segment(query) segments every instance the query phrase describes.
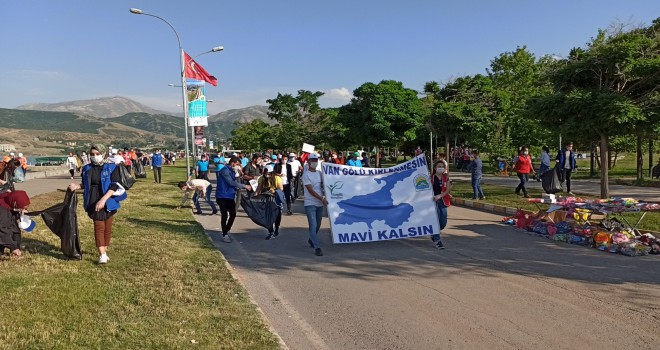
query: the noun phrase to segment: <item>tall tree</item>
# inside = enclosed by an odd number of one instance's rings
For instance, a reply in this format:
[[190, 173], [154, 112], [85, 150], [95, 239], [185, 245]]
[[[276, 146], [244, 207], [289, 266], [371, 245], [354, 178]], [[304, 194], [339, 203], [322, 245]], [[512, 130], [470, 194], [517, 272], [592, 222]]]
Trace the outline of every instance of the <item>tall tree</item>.
[[278, 93], [276, 98], [267, 100], [269, 107], [268, 117], [272, 119], [278, 121], [279, 125], [276, 130], [277, 138], [280, 147], [284, 149], [298, 149], [302, 146], [303, 142], [313, 142], [310, 138], [316, 135], [317, 124], [319, 115], [322, 111], [317, 100], [325, 93], [318, 91], [314, 92], [306, 90], [299, 90], [296, 96]]

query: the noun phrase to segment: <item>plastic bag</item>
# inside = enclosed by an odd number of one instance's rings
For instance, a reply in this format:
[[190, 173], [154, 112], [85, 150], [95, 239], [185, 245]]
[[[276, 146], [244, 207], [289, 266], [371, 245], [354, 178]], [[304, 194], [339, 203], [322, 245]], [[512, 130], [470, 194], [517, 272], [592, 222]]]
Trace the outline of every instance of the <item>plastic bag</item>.
[[134, 161], [132, 165], [135, 176], [135, 178], [146, 178], [146, 172], [144, 168], [144, 167], [140, 161]]
[[120, 183], [126, 190], [130, 189], [136, 181], [130, 174], [129, 172], [124, 165], [120, 164], [121, 165], [118, 165], [121, 179]]
[[272, 195], [271, 196], [267, 195], [253, 196], [242, 194], [240, 201], [241, 206], [253, 222], [258, 225], [268, 229], [272, 229], [274, 223], [280, 211], [280, 209], [276, 203]]
[[14, 170], [13, 181], [16, 182], [24, 182], [25, 180], [25, 175], [22, 168], [19, 167]]
[[75, 192], [67, 190], [63, 203], [58, 204], [38, 212], [30, 212], [31, 217], [40, 214], [44, 222], [54, 234], [61, 238], [61, 250], [65, 256], [74, 259], [82, 260], [82, 254], [79, 237], [76, 208], [77, 210], [77, 197]]
[[563, 191], [562, 185], [560, 181], [557, 173], [557, 169], [553, 169], [555, 170], [551, 170], [544, 172], [541, 176], [543, 190], [548, 194], [554, 194]]

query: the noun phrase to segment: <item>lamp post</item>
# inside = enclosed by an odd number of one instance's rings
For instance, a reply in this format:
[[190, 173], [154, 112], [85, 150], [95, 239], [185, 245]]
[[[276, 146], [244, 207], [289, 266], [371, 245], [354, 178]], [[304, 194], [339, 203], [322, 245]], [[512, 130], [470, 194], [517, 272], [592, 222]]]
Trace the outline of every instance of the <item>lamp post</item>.
[[[133, 14], [150, 16], [158, 19], [166, 23], [173, 31], [177, 39], [179, 48], [180, 64], [180, 71], [182, 95], [182, 103], [184, 115], [185, 133], [185, 150], [187, 171], [187, 175], [190, 176], [191, 172], [190, 161], [190, 156], [188, 126], [188, 114], [187, 89], [185, 75], [185, 58], [184, 53], [178, 33], [172, 25], [166, 20], [156, 15], [146, 13], [139, 9], [130, 7], [129, 12]], [[217, 46], [201, 54], [221, 51], [225, 48], [221, 46]], [[172, 83], [171, 86], [175, 86]]]

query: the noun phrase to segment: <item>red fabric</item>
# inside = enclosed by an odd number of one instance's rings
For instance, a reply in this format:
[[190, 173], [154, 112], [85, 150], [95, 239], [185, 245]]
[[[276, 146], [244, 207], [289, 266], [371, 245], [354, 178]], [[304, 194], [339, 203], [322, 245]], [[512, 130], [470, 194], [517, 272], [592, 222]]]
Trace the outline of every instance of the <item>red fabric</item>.
[[304, 152], [303, 153], [300, 158], [301, 163], [304, 164], [308, 158], [310, 154], [311, 153]]
[[19, 190], [11, 192], [6, 192], [0, 195], [0, 206], [10, 210], [15, 209], [22, 209], [26, 207], [30, 204], [30, 200], [25, 191]]
[[522, 155], [518, 157], [518, 160], [515, 166], [515, 169], [517, 173], [524, 174], [529, 174], [531, 171], [531, 159], [527, 156]]
[[[442, 174], [442, 179], [441, 192], [446, 192], [447, 190], [447, 185], [449, 182], [449, 177], [447, 173], [443, 173], [445, 174]], [[446, 207], [452, 206], [451, 205], [451, 201], [449, 195], [446, 195], [441, 198]], [[432, 177], [432, 183], [436, 180], [436, 176], [434, 174]]]
[[207, 82], [214, 86], [217, 86], [217, 78], [211, 75], [201, 66], [195, 61], [186, 53], [184, 51], [185, 65], [185, 77], [188, 78], [206, 81]]

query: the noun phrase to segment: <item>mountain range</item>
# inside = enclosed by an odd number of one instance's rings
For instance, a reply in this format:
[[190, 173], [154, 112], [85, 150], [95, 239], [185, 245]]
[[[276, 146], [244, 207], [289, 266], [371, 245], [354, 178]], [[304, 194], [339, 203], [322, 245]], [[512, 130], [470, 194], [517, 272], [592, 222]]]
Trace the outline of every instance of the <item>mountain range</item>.
[[[122, 142], [126, 144], [142, 144], [147, 143], [181, 145], [185, 132], [182, 117], [154, 109], [127, 98], [116, 96], [114, 97], [56, 103], [33, 103], [22, 105], [14, 109], [0, 109], [0, 143], [10, 143], [22, 148], [63, 148], [58, 142]], [[231, 131], [236, 128], [235, 122], [249, 122], [258, 118], [270, 124], [275, 123], [267, 117], [268, 107], [256, 105], [240, 109], [232, 109], [208, 117], [209, 125], [205, 130], [206, 139], [217, 141], [231, 137]], [[49, 152], [34, 150], [38, 153]]]

